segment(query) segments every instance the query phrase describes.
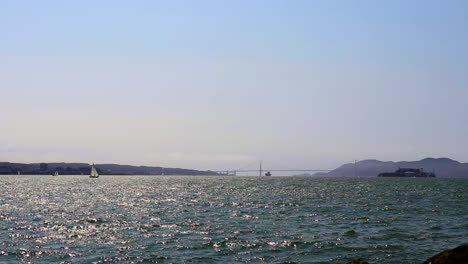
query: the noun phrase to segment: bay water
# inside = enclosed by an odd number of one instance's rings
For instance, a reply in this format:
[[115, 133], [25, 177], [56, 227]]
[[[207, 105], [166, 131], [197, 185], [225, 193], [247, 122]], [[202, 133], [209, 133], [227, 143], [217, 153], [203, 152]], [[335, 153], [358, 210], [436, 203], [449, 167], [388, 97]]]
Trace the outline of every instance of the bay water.
[[468, 179], [410, 178], [325, 178], [303, 177], [213, 177], [191, 176], [102, 176], [97, 179], [90, 179], [86, 176], [0, 176], [0, 263], [324, 263], [345, 262], [355, 258], [362, 258], [371, 263], [420, 263], [441, 251], [468, 242]]

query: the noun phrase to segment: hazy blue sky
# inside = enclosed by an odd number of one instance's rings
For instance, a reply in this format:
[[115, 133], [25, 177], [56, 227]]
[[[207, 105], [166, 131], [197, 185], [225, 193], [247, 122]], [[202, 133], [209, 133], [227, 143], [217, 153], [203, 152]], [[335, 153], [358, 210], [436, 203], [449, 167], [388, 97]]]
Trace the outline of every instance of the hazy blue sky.
[[61, 161], [106, 162], [216, 169], [239, 168], [262, 159], [267, 168], [328, 168], [357, 159], [406, 160], [445, 156], [468, 162], [468, 1], [402, 1], [298, 1], [294, 0], [198, 1], [39, 1], [5, 0], [0, 2], [0, 160], [18, 162]]

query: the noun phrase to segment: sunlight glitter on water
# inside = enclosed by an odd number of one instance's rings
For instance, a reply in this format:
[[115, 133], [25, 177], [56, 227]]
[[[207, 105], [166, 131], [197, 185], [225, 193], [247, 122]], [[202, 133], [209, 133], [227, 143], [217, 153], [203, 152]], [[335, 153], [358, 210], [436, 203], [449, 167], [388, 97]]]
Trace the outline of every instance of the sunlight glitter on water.
[[451, 179], [393, 179], [272, 177], [268, 178], [253, 177], [105, 176], [96, 180], [78, 176], [49, 177], [45, 176], [1, 176], [0, 181], [0, 262], [34, 262], [49, 263], [66, 262], [89, 263], [93, 262], [182, 263], [278, 263], [282, 262], [315, 263], [329, 263], [360, 257], [372, 263], [419, 263], [440, 250], [456, 246], [464, 242], [468, 234], [467, 217], [468, 181]]

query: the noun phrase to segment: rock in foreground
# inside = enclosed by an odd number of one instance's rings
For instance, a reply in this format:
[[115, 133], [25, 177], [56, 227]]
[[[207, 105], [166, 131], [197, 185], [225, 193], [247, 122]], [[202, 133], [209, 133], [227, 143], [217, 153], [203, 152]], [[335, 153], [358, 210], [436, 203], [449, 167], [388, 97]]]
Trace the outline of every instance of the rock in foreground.
[[424, 264], [467, 264], [468, 262], [468, 244], [465, 244], [453, 249], [446, 250], [430, 258], [423, 263]]
[[[468, 244], [464, 244], [456, 248], [446, 250], [426, 260], [423, 264], [468, 264]], [[361, 259], [355, 259], [345, 264], [369, 264], [369, 263]], [[342, 262], [338, 262], [334, 264], [343, 264]]]

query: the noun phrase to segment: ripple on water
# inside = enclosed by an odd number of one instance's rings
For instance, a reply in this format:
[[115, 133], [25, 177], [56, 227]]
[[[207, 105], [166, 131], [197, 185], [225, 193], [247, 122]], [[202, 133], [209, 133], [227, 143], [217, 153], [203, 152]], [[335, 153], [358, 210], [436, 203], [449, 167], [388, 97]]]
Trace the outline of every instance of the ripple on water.
[[75, 176], [50, 177], [44, 176], [1, 176], [0, 181], [0, 262], [85, 263], [133, 262], [138, 263], [215, 263], [238, 262], [293, 263], [330, 263], [356, 257], [364, 258], [373, 263], [418, 263], [442, 249], [451, 248], [465, 242], [468, 235], [467, 220], [468, 181], [441, 179], [374, 179], [274, 177], [268, 179], [256, 177], [172, 177], [104, 176], [97, 181], [85, 177]]

